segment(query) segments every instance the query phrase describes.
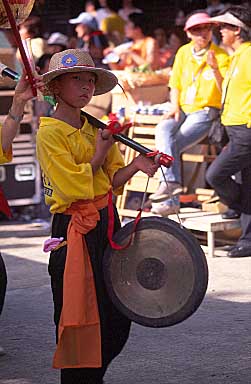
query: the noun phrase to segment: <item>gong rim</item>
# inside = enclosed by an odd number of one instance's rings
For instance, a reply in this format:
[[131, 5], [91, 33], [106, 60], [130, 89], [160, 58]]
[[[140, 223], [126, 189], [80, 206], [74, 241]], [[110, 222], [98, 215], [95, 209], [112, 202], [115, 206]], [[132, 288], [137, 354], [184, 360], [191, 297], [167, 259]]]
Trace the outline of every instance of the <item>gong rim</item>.
[[[159, 230], [173, 236], [186, 248], [192, 260], [192, 264], [194, 271], [194, 282], [190, 296], [184, 305], [176, 313], [158, 318], [146, 317], [134, 312], [124, 304], [118, 296], [114, 288], [112, 279], [111, 266], [114, 257], [118, 257], [118, 254], [114, 254], [115, 251], [109, 245], [105, 252], [103, 263], [104, 278], [109, 297], [118, 310], [131, 320], [141, 325], [156, 328], [171, 326], [180, 323], [192, 315], [199, 307], [206, 293], [208, 284], [208, 268], [205, 255], [194, 235], [189, 231], [170, 219], [156, 216], [156, 217], [141, 218], [137, 225], [135, 233], [148, 229], [152, 229], [153, 225]], [[120, 229], [114, 236], [114, 241], [120, 244], [126, 243], [133, 230], [134, 222], [132, 221]]]

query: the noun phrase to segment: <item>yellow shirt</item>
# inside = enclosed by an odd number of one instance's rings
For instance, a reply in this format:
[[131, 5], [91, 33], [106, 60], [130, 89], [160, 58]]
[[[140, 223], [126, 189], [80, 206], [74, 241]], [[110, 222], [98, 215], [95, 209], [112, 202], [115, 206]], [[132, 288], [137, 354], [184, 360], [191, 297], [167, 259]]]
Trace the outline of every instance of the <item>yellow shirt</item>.
[[[95, 151], [96, 138], [98, 129], [88, 123], [87, 119], [85, 118], [81, 129], [77, 129], [62, 121], [48, 117], [42, 117], [40, 121], [40, 126], [37, 135], [37, 155], [42, 169], [44, 186], [45, 200], [46, 204], [50, 205], [50, 212], [55, 213], [64, 212], [73, 202], [84, 199], [92, 199], [96, 196], [107, 193], [110, 188], [112, 179], [117, 170], [124, 167], [124, 162], [121, 154], [116, 144], [112, 146], [102, 167], [93, 175], [92, 168], [90, 162], [94, 155]], [[118, 194], [122, 193], [123, 188], [118, 188], [115, 192]]]
[[[224, 104], [222, 116], [221, 118], [224, 125], [240, 125], [247, 124], [249, 128], [251, 125], [251, 42], [245, 42], [235, 51], [232, 57], [230, 66], [223, 83], [223, 98]], [[226, 93], [226, 97], [224, 102], [224, 95]], [[227, 86], [227, 93], [226, 91]]]
[[[176, 55], [173, 67], [169, 84], [170, 88], [177, 88], [180, 92], [180, 106], [185, 113], [192, 113], [201, 110], [205, 107], [212, 107], [221, 108], [221, 92], [217, 86], [212, 68], [206, 63], [207, 55], [207, 51], [199, 64], [192, 52], [193, 46], [193, 42], [192, 42], [181, 47], [178, 51]], [[226, 52], [211, 42], [210, 49], [214, 51], [218, 63], [219, 69], [223, 77], [224, 77], [229, 65], [229, 58]]]
[[2, 135], [1, 129], [2, 131], [2, 127], [0, 124], [0, 164], [7, 163], [5, 162], [10, 162], [12, 159], [12, 150], [10, 146], [10, 148], [7, 152], [3, 152], [2, 147], [1, 139]]
[[[129, 51], [138, 55], [145, 61], [145, 64], [149, 64], [151, 68], [155, 69], [160, 67], [159, 48], [158, 49], [157, 41], [151, 37], [145, 37], [145, 38], [139, 41], [133, 43], [131, 47], [130, 46]], [[138, 64], [136, 63], [131, 55], [128, 55], [121, 66], [120, 67], [126, 68], [129, 67], [133, 68], [134, 67], [138, 67]]]
[[120, 16], [115, 13], [113, 13], [102, 20], [100, 28], [105, 34], [108, 34], [113, 32], [116, 31], [122, 36], [124, 36], [124, 32], [125, 22]]

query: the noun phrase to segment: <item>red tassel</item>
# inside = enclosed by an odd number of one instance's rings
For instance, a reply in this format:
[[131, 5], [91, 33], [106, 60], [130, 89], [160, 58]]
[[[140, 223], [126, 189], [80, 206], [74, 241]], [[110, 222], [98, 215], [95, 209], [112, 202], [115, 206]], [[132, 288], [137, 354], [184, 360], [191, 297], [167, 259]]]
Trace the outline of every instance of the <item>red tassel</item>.
[[7, 201], [5, 197], [2, 189], [0, 185], [0, 212], [4, 213], [8, 218], [11, 218], [12, 214], [11, 213], [10, 208]]

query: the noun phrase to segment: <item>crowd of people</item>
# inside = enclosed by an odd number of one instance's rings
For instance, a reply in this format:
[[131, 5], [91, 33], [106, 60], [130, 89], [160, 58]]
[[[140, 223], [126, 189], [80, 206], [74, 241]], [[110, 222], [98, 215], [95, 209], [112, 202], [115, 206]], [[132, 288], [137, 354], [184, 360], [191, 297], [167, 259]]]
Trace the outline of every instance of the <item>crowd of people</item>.
[[[66, 26], [63, 32], [58, 30], [48, 33], [45, 28], [40, 17], [31, 15], [19, 27], [20, 35], [22, 39], [30, 39], [34, 58], [36, 62], [44, 55], [51, 54], [67, 48], [82, 48], [90, 53], [94, 60], [96, 66], [109, 69], [115, 69], [134, 68], [146, 63], [153, 70], [171, 66], [176, 52], [179, 47], [187, 42], [187, 37], [183, 30], [182, 20], [178, 16], [181, 11], [177, 12], [177, 19], [169, 27], [163, 23], [153, 23], [143, 10], [135, 6], [133, 0], [124, 0], [122, 4], [118, 2], [110, 0], [100, 0], [98, 6], [96, 1], [91, 0], [86, 2], [82, 12], [69, 20], [65, 20]], [[115, 62], [103, 59], [111, 52], [116, 53], [116, 57]], [[9, 32], [5, 32], [12, 45], [15, 45], [13, 38]], [[17, 55], [18, 61], [22, 60], [18, 51]]]
[[[251, 13], [249, 7], [235, 6], [224, 7], [217, 1], [210, 4], [208, 10], [199, 10], [182, 19], [182, 13], [176, 16], [186, 36], [176, 33], [178, 26], [171, 30], [168, 40], [164, 26], [157, 26], [151, 37], [146, 27], [145, 14], [131, 1], [124, 1], [123, 9], [118, 10], [107, 0], [102, 0], [98, 9], [93, 1], [87, 1], [85, 10], [67, 22], [75, 28], [77, 38], [71, 38], [57, 31], [44, 40], [34, 28], [32, 17], [20, 26], [20, 34], [31, 39], [36, 61], [40, 68], [40, 75], [35, 75], [35, 86], [46, 96], [53, 96], [56, 106], [41, 118], [37, 138], [37, 153], [43, 175], [45, 199], [53, 215], [51, 243], [47, 243], [46, 248], [51, 251], [49, 267], [53, 297], [57, 347], [54, 357], [54, 367], [61, 369], [61, 384], [101, 384], [108, 365], [121, 351], [129, 335], [130, 323], [112, 304], [106, 292], [102, 275], [102, 261], [108, 241], [109, 209], [114, 211], [116, 232], [120, 227], [115, 205], [110, 206], [109, 193], [111, 189], [115, 195], [122, 193], [122, 186], [139, 170], [152, 177], [159, 167], [152, 159], [139, 155], [127, 166], [109, 130], [101, 131], [98, 120], [83, 112], [93, 95], [105, 94], [114, 88], [118, 82], [116, 75], [108, 69], [122, 69], [136, 67], [146, 63], [152, 70], [171, 65], [172, 70], [169, 83], [171, 108], [156, 128], [156, 146], [159, 151], [175, 156], [174, 165], [165, 171], [158, 190], [151, 196], [152, 212], [166, 216], [179, 210], [179, 195], [181, 191], [180, 162], [180, 153], [186, 148], [194, 145], [207, 136], [213, 121], [220, 116], [228, 136], [229, 142], [206, 171], [206, 180], [232, 212], [241, 217], [242, 234], [238, 242], [228, 252], [228, 257], [242, 257], [251, 256], [251, 150], [251, 79], [250, 70], [251, 36]], [[34, 96], [24, 73], [17, 85], [11, 108], [0, 130], [0, 164], [12, 160], [11, 144], [19, 128], [26, 102]], [[122, 45], [117, 52], [119, 59], [104, 65], [103, 57]], [[214, 32], [215, 27], [220, 29], [220, 43]], [[241, 174], [241, 182], [237, 181], [236, 174]], [[1, 312], [4, 297], [0, 301]], [[176, 42], [171, 42], [175, 35]]]

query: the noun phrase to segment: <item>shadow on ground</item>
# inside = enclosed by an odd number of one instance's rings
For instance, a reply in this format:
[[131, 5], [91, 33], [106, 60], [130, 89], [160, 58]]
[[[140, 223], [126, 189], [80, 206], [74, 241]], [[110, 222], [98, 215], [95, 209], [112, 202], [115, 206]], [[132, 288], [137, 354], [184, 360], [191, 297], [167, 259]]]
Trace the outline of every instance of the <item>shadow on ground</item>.
[[[129, 341], [120, 356], [112, 363], [105, 377], [105, 384], [249, 384], [251, 375], [251, 302], [231, 301], [232, 294], [226, 290], [219, 293], [210, 291], [196, 313], [182, 323], [171, 327], [159, 329], [145, 328], [135, 324], [133, 325]], [[0, 320], [0, 343], [5, 349], [7, 354], [0, 358], [0, 384], [53, 384], [59, 383], [59, 372], [51, 368], [52, 359], [54, 348], [54, 328], [52, 314], [53, 309], [49, 277], [47, 273], [47, 263], [29, 260], [6, 253], [3, 254], [7, 267], [9, 280], [8, 289], [4, 310]], [[239, 287], [241, 292], [241, 281]]]

